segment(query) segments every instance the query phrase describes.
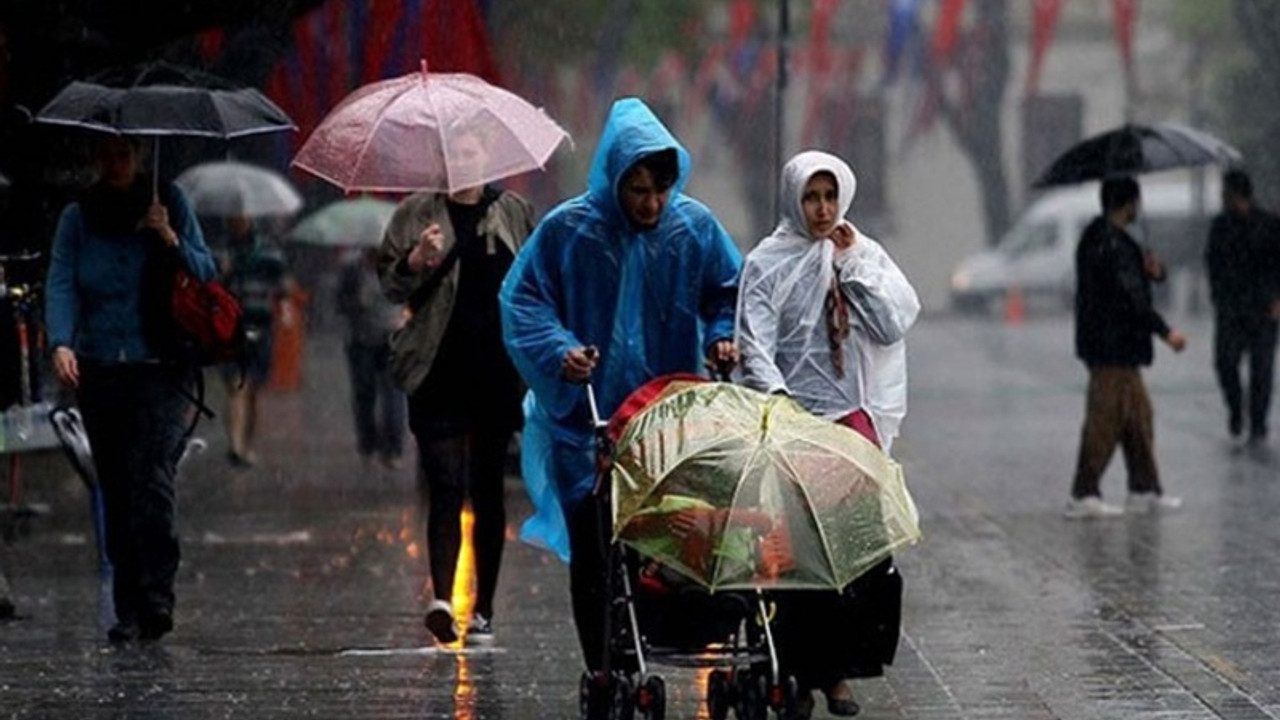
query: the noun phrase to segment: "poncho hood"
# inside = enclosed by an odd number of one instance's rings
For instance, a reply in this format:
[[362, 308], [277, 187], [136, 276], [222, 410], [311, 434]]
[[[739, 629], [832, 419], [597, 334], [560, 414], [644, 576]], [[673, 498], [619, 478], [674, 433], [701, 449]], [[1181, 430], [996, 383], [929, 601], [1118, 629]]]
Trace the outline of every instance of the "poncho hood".
[[[612, 221], [622, 224], [624, 217], [619, 200], [619, 184], [624, 174], [639, 160], [648, 155], [666, 150], [674, 150], [677, 156], [678, 178], [671, 190], [670, 198], [680, 195], [688, 180], [691, 164], [687, 151], [646, 104], [637, 98], [625, 98], [615, 101], [606, 120], [588, 177], [588, 194], [595, 205], [609, 214]], [[663, 211], [663, 220], [670, 212], [671, 202]]]
[[779, 205], [781, 216], [776, 232], [799, 236], [809, 239], [814, 239], [808, 231], [802, 205], [802, 199], [806, 184], [815, 174], [826, 171], [836, 179], [838, 200], [838, 217], [844, 218], [848, 212], [856, 194], [857, 180], [850, 166], [837, 156], [822, 151], [810, 150], [801, 152], [788, 161], [782, 170]]

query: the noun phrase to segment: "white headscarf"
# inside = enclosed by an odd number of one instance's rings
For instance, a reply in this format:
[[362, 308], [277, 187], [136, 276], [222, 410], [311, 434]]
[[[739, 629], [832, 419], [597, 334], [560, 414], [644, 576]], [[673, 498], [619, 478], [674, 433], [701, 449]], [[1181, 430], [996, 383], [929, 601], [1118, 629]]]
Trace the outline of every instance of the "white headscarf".
[[[916, 292], [879, 243], [857, 230], [853, 247], [837, 250], [832, 240], [813, 238], [805, 221], [802, 200], [806, 185], [814, 175], [826, 171], [836, 179], [839, 217], [845, 217], [856, 193], [856, 179], [850, 167], [838, 157], [821, 151], [805, 151], [793, 157], [783, 169], [780, 187], [781, 216], [776, 230], [747, 255], [741, 282], [737, 320], [737, 339], [742, 355], [742, 379], [745, 385], [767, 392], [786, 392], [812, 413], [833, 421], [862, 408], [870, 415], [883, 446], [887, 451], [906, 412], [906, 371], [904, 333], [916, 320], [920, 307]], [[841, 292], [850, 309], [851, 331], [841, 346], [846, 361], [843, 376], [834, 369], [823, 304], [837, 272]]]

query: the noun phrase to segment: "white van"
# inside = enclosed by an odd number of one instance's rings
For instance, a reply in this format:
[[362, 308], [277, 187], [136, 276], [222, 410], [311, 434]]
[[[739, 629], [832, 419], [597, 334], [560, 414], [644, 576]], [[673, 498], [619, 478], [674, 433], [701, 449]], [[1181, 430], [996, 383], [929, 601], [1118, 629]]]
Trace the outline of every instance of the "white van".
[[[960, 311], [991, 310], [1012, 291], [1019, 291], [1026, 302], [1070, 308], [1075, 294], [1075, 248], [1085, 226], [1101, 212], [1100, 185], [1095, 182], [1048, 191], [1034, 202], [994, 248], [971, 255], [959, 264], [950, 278], [951, 307]], [[1218, 173], [1207, 173], [1201, 210], [1197, 210], [1195, 185], [1190, 180], [1149, 182], [1139, 178], [1143, 196], [1138, 220], [1129, 231], [1139, 243], [1153, 251], [1171, 270], [1200, 268], [1210, 220], [1220, 207]]]

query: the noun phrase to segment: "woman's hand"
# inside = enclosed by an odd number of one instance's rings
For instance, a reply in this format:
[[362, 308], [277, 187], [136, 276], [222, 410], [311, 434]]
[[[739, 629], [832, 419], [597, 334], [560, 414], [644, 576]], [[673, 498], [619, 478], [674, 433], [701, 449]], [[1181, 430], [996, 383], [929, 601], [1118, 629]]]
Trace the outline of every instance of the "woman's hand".
[[846, 220], [841, 220], [833, 229], [831, 233], [830, 238], [838, 250], [852, 247], [856, 242], [856, 231], [850, 222]]
[[142, 221], [141, 226], [155, 231], [168, 247], [177, 247], [180, 239], [170, 225], [167, 209], [158, 199], [154, 199]]
[[66, 346], [59, 346], [54, 350], [53, 359], [55, 374], [60, 382], [70, 388], [77, 388], [79, 378], [78, 363], [74, 352]]
[[734, 369], [739, 361], [739, 351], [733, 340], [723, 339], [716, 342], [708, 348], [704, 364], [708, 371], [714, 374], [720, 374], [726, 376]]
[[421, 272], [425, 268], [435, 269], [443, 262], [445, 237], [443, 232], [438, 223], [432, 223], [420, 234], [418, 243], [409, 254], [408, 259], [409, 268], [415, 272]]

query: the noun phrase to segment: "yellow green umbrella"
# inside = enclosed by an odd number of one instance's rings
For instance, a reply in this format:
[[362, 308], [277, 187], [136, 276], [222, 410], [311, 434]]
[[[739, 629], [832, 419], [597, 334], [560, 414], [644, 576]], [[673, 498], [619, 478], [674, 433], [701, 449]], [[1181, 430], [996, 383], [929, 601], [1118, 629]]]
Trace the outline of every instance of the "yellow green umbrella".
[[829, 588], [840, 589], [896, 550], [920, 540], [917, 511], [905, 485], [901, 467], [855, 430], [812, 416], [792, 400], [724, 383], [673, 381], [649, 403], [629, 419], [618, 435], [611, 481], [614, 538], [712, 590]]

